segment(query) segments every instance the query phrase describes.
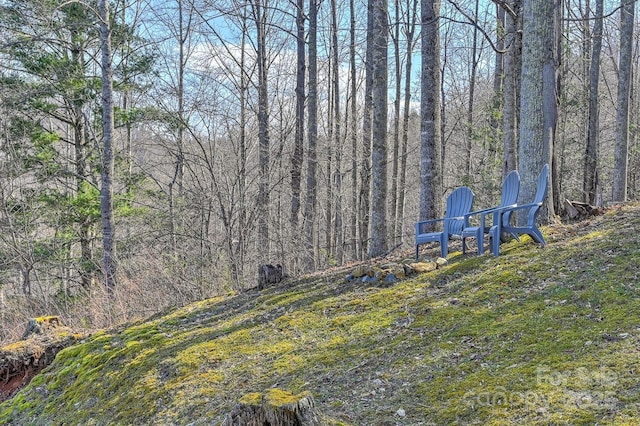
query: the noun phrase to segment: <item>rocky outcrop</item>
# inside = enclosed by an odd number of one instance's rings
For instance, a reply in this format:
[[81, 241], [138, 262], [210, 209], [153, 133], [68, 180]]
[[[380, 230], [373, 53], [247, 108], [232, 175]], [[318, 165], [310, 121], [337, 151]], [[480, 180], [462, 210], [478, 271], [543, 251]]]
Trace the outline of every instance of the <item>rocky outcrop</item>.
[[408, 260], [400, 262], [383, 264], [379, 266], [365, 265], [359, 265], [349, 274], [344, 277], [347, 282], [380, 283], [392, 284], [399, 280], [415, 274], [430, 272], [442, 267], [447, 264], [447, 260], [443, 258], [439, 258], [433, 261], [429, 260], [413, 261]]

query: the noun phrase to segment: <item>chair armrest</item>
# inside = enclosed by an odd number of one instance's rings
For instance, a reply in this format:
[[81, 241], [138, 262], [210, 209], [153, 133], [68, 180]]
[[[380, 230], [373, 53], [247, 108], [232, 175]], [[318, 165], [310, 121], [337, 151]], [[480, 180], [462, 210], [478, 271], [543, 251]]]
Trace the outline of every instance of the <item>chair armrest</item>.
[[423, 221], [416, 222], [415, 226], [420, 226], [422, 225], [434, 223], [441, 222], [447, 220], [447, 218], [441, 218], [439, 219], [435, 219]]
[[533, 207], [538, 207], [542, 206], [542, 203], [530, 203], [526, 204], [510, 206], [498, 209], [500, 213], [503, 213], [509, 211], [514, 211], [524, 209], [529, 209]]
[[482, 211], [481, 212], [481, 220], [482, 220], [488, 215], [494, 214], [497, 213], [499, 214], [508, 211], [512, 210], [518, 207], [518, 204], [512, 204], [512, 205], [497, 207], [486, 209]]
[[479, 210], [471, 212], [470, 212], [464, 215], [465, 220], [473, 216], [482, 214], [493, 210], [496, 208], [487, 208]]
[[496, 213], [500, 213], [501, 211], [508, 210], [517, 206], [517, 204], [512, 204], [512, 205], [497, 207], [493, 207], [479, 210], [468, 213], [464, 215], [465, 226], [470, 226], [469, 218], [476, 215], [481, 215], [479, 220], [483, 227], [486, 216]]
[[435, 219], [423, 221], [416, 222], [415, 225], [415, 231], [416, 235], [422, 234], [420, 230], [423, 225], [426, 225], [445, 221], [445, 218], [441, 218], [439, 219]]

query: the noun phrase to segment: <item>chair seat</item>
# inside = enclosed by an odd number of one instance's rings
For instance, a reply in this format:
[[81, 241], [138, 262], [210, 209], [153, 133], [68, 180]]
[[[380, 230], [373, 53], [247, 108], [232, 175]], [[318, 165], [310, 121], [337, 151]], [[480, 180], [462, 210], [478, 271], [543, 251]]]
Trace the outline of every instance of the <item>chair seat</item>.
[[439, 241], [441, 240], [442, 234], [441, 232], [433, 232], [429, 233], [425, 233], [416, 235], [416, 244], [422, 244], [420, 243]]
[[480, 227], [465, 227], [463, 230], [462, 235], [465, 237], [470, 236], [474, 236], [480, 231]]
[[[449, 239], [456, 236], [460, 236], [466, 220], [464, 216], [471, 211], [474, 197], [473, 192], [467, 187], [460, 187], [456, 189], [447, 197], [445, 218], [425, 220], [415, 223], [415, 236], [416, 260], [419, 256], [419, 245], [428, 242], [439, 242], [441, 246], [441, 257], [445, 258], [447, 256], [448, 248], [447, 244]], [[437, 223], [442, 223], [442, 231], [438, 232], [423, 232], [431, 229], [423, 227]]]
[[[518, 172], [514, 170], [509, 172], [503, 181], [502, 188], [501, 203], [496, 207], [488, 208], [469, 213], [465, 215], [465, 227], [462, 233], [463, 240], [467, 238], [477, 238], [478, 254], [482, 256], [484, 249], [484, 234], [488, 233], [489, 228], [486, 223], [486, 216], [493, 216], [493, 225], [499, 217], [507, 223], [510, 217], [509, 215], [500, 216], [498, 212], [504, 208], [516, 205], [520, 187], [520, 178]], [[479, 216], [480, 226], [470, 226], [469, 219], [474, 216]], [[463, 254], [465, 251], [466, 245], [463, 241]]]
[[[549, 165], [545, 163], [538, 177], [536, 194], [532, 203], [519, 205], [499, 211], [498, 218], [490, 229], [490, 234], [493, 240], [492, 243], [494, 256], [498, 256], [500, 249], [500, 238], [503, 233], [513, 234], [517, 239], [519, 235], [528, 235], [536, 242], [545, 247], [545, 242], [544, 237], [541, 232], [536, 223], [536, 219], [542, 207], [547, 194], [549, 174]], [[512, 212], [521, 211], [528, 211], [526, 225], [514, 226], [507, 221], [502, 219], [500, 216], [510, 214]]]

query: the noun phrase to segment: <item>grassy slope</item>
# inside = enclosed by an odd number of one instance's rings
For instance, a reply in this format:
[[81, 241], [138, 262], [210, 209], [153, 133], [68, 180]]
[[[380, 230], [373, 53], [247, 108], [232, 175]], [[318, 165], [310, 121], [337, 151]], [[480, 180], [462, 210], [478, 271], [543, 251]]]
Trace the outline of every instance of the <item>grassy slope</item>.
[[350, 425], [502, 424], [637, 424], [640, 418], [640, 293], [640, 245], [636, 231], [640, 229], [640, 206], [628, 206], [586, 223], [545, 229], [549, 244], [544, 250], [527, 241], [508, 243], [500, 258], [451, 255], [449, 267], [386, 287], [344, 283], [342, 273], [304, 278], [263, 292], [209, 300], [118, 330], [102, 332], [60, 353], [54, 363], [12, 400], [0, 405], [0, 424], [33, 425], [178, 424], [217, 424], [242, 395], [275, 386], [296, 392], [310, 390], [324, 414]]

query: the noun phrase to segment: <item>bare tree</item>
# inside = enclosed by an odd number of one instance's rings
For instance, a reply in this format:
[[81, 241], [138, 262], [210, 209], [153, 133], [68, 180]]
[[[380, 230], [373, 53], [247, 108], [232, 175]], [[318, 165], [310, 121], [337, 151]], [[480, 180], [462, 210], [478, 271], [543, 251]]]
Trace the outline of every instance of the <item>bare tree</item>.
[[397, 208], [399, 193], [398, 194], [400, 151], [401, 96], [402, 82], [402, 71], [400, 41], [400, 36], [402, 23], [400, 0], [394, 0], [394, 18], [393, 29], [391, 36], [394, 49], [394, 107], [392, 144], [393, 148], [392, 157], [392, 173], [391, 180], [392, 186], [390, 194], [391, 198], [390, 203], [392, 240], [395, 245], [399, 238], [397, 231], [398, 227]]
[[400, 173], [399, 192], [396, 205], [396, 219], [394, 235], [400, 237], [398, 242], [402, 242], [404, 222], [405, 200], [407, 169], [407, 161], [409, 130], [409, 124], [411, 93], [411, 86], [413, 61], [412, 60], [416, 42], [416, 27], [418, 4], [418, 0], [407, 0], [406, 5], [406, 21], [404, 29], [406, 44], [405, 80], [402, 131], [402, 146], [400, 160]]
[[440, 47], [439, 28], [440, 2], [435, 0], [421, 0], [422, 43], [421, 110], [421, 145], [420, 168], [420, 219], [422, 220], [439, 217], [441, 213], [442, 181], [442, 163], [440, 115], [440, 100], [439, 95], [440, 85]]
[[[518, 151], [519, 157], [519, 170], [522, 177], [520, 200], [527, 202], [533, 200], [536, 190], [536, 178], [543, 165], [552, 163], [552, 158], [557, 112], [555, 47], [554, 28], [549, 22], [555, 22], [555, 4], [546, 0], [525, 0], [523, 11], [523, 35], [521, 101]], [[546, 204], [548, 216], [554, 214], [551, 191]]]
[[349, 0], [350, 20], [349, 60], [350, 64], [350, 108], [351, 114], [350, 127], [351, 149], [351, 202], [353, 207], [351, 212], [350, 225], [351, 254], [354, 259], [359, 258], [360, 254], [358, 240], [358, 227], [360, 218], [358, 213], [359, 209], [355, 206], [359, 206], [358, 192], [357, 188], [358, 184], [358, 160], [357, 107], [357, 89], [356, 56], [356, 29], [355, 0]]
[[597, 169], [598, 165], [599, 129], [599, 107], [598, 103], [600, 72], [600, 67], [603, 27], [603, 8], [604, 0], [596, 0], [596, 7], [593, 32], [592, 33], [592, 44], [591, 59], [589, 69], [589, 99], [587, 136], [585, 154], [583, 185], [584, 201], [594, 205], [596, 198], [596, 190], [599, 184]]
[[269, 165], [270, 161], [269, 112], [268, 73], [268, 66], [266, 46], [267, 16], [269, 10], [263, 2], [265, 0], [252, 0], [252, 13], [256, 31], [256, 54], [258, 86], [258, 116], [259, 158], [259, 183], [258, 202], [261, 213], [258, 218], [258, 237], [262, 257], [268, 259], [270, 251], [269, 224]]
[[[367, 252], [369, 231], [370, 211], [371, 171], [371, 157], [373, 110], [372, 96], [373, 78], [373, 65], [372, 50], [367, 47], [365, 57], [365, 85], [363, 111], [362, 136], [362, 163], [360, 166], [360, 183], [358, 203], [358, 215], [360, 220], [359, 235], [360, 239], [359, 244], [359, 259], [365, 258]], [[366, 42], [367, 46], [371, 46], [373, 42], [373, 15], [368, 9], [367, 18], [367, 23]]]
[[338, 49], [339, 51], [338, 36], [339, 26], [337, 14], [337, 4], [336, 0], [331, 0], [331, 33], [332, 71], [333, 111], [332, 123], [334, 139], [335, 153], [335, 167], [330, 185], [335, 185], [335, 219], [333, 225], [333, 235], [336, 243], [329, 246], [336, 246], [332, 253], [339, 265], [344, 259], [343, 244], [343, 233], [342, 188], [342, 170], [341, 166], [343, 145], [342, 132], [342, 120], [340, 102], [340, 80], [339, 69], [340, 67]]
[[503, 175], [506, 175], [509, 171], [517, 169], [517, 142], [520, 101], [521, 56], [522, 52], [521, 12], [522, 0], [509, 0], [506, 5], [505, 45], [506, 51], [504, 58], [503, 110], [502, 126], [504, 158], [503, 169]]
[[297, 233], [300, 205], [301, 172], [303, 160], [305, 106], [305, 81], [306, 65], [305, 42], [305, 33], [304, 0], [297, 0], [296, 27], [297, 62], [296, 75], [296, 124], [294, 142], [294, 151], [291, 160], [291, 187], [292, 191], [291, 208], [291, 224], [293, 231]]
[[[466, 168], [464, 178], [465, 182], [471, 182], [472, 168], [472, 153], [475, 130], [474, 125], [474, 111], [476, 92], [476, 84], [479, 61], [478, 50], [478, 25], [473, 25], [471, 53], [471, 61], [469, 75], [469, 86], [467, 110], [467, 125], [466, 140], [465, 163]], [[475, 0], [474, 18], [477, 23], [479, 8], [479, 0]]]
[[612, 190], [613, 201], [627, 201], [627, 183], [629, 124], [629, 103], [631, 88], [631, 73], [632, 67], [631, 63], [633, 44], [633, 34], [635, 10], [635, 1], [629, 0], [621, 0], [621, 6], [620, 10], [621, 18], [620, 41], [619, 73], [616, 118], [616, 139], [614, 157], [613, 191]]
[[114, 164], [113, 144], [114, 124], [113, 77], [111, 43], [110, 13], [108, 0], [99, 0], [98, 5], [100, 24], [101, 53], [103, 124], [103, 143], [100, 198], [103, 238], [103, 274], [104, 284], [111, 293], [115, 288], [116, 280], [115, 223], [113, 213], [113, 186]]
[[387, 74], [388, 50], [388, 5], [386, 0], [369, 0], [369, 12], [373, 16], [371, 44], [366, 47], [371, 50], [371, 59], [373, 63], [370, 69], [372, 73], [372, 101], [373, 109], [372, 148], [372, 191], [371, 220], [371, 242], [369, 252], [370, 257], [378, 256], [384, 253], [387, 248], [386, 200], [387, 196], [387, 86], [388, 78]]
[[317, 142], [317, 79], [318, 75], [317, 64], [317, 18], [318, 6], [316, 0], [309, 0], [309, 42], [308, 53], [309, 58], [308, 101], [308, 135], [307, 178], [306, 197], [304, 215], [304, 230], [306, 242], [306, 253], [307, 257], [306, 262], [307, 269], [312, 269], [315, 262], [314, 247], [315, 231], [314, 233], [316, 202], [317, 182], [316, 178], [317, 160], [317, 154], [316, 150]]
[[506, 13], [503, 7], [496, 5], [496, 45], [495, 60], [493, 80], [493, 93], [492, 112], [490, 122], [492, 140], [490, 148], [491, 159], [493, 164], [497, 152], [497, 148], [496, 144], [500, 141], [501, 132], [499, 114], [502, 110], [503, 105], [504, 75], [504, 58], [506, 23]]

